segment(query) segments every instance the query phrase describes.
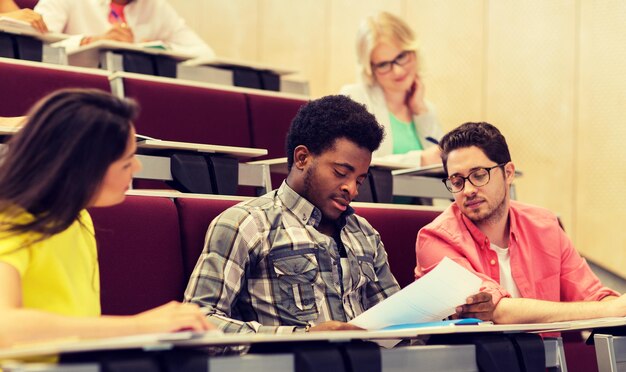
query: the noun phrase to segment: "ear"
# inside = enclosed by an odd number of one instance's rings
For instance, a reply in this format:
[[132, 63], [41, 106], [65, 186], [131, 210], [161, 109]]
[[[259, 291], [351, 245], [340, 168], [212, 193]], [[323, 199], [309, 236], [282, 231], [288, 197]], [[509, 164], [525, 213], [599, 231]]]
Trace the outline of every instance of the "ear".
[[303, 170], [311, 161], [311, 154], [307, 147], [303, 145], [298, 145], [294, 150], [294, 160], [293, 167], [298, 168], [296, 169]]
[[512, 184], [515, 177], [515, 167], [513, 163], [512, 162], [508, 162], [504, 167], [504, 171], [506, 182], [509, 186]]

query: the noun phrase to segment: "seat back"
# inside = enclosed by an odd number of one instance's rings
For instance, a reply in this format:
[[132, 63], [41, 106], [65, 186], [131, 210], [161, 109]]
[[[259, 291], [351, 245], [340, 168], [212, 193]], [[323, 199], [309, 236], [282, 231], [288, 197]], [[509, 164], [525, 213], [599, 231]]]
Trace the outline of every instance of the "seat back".
[[[260, 148], [264, 148], [268, 150], [268, 155], [258, 159], [271, 158], [278, 158], [286, 156], [285, 143], [287, 133], [291, 123], [299, 108], [307, 101], [295, 99], [251, 94], [246, 94], [249, 109], [251, 134], [252, 138], [252, 147]], [[276, 188], [280, 185], [274, 185]]]
[[89, 212], [93, 218], [98, 246], [98, 255], [100, 267], [101, 289], [101, 302], [103, 314], [118, 315], [134, 314], [160, 305], [173, 300], [182, 300], [184, 289], [187, 283], [187, 277], [184, 273], [177, 211], [173, 201], [167, 198], [140, 196], [128, 196], [122, 204], [106, 208], [91, 208]]
[[379, 232], [386, 251], [388, 255], [388, 259], [391, 271], [402, 288], [414, 281], [414, 271], [416, 264], [416, 256], [415, 247], [417, 234], [421, 228], [435, 219], [442, 212], [437, 210], [402, 209], [379, 207], [367, 207], [359, 206], [355, 208], [357, 214], [363, 217]]
[[99, 71], [90, 72], [84, 69], [57, 68], [53, 66], [19, 61], [1, 60], [0, 65], [0, 116], [24, 116], [35, 102], [52, 92], [64, 88], [96, 88], [110, 93], [110, 86], [107, 74]]
[[252, 143], [250, 135], [246, 102], [244, 94], [235, 92], [213, 89], [191, 85], [132, 77], [123, 77], [124, 95], [138, 101], [142, 108], [140, 115], [135, 124], [138, 133], [163, 140], [245, 147], [251, 147]]
[[181, 198], [177, 198], [175, 202], [179, 213], [179, 221], [181, 228], [181, 240], [184, 264], [185, 276], [189, 278], [202, 251], [208, 227], [215, 217], [216, 217], [225, 210], [240, 202], [235, 200], [207, 199]]

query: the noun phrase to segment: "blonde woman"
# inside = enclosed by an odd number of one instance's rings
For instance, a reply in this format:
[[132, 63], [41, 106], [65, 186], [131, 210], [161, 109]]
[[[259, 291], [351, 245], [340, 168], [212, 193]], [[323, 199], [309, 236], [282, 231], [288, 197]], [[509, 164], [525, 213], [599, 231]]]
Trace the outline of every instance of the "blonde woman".
[[425, 89], [420, 73], [420, 57], [414, 33], [403, 20], [387, 12], [382, 12], [364, 19], [357, 35], [357, 54], [362, 81], [358, 84], [344, 86], [340, 92], [366, 105], [386, 131], [386, 136], [378, 151], [373, 155], [377, 158], [416, 166], [422, 166], [441, 162], [439, 148], [437, 144], [438, 139], [444, 135], [437, 118], [434, 108], [424, 97]]

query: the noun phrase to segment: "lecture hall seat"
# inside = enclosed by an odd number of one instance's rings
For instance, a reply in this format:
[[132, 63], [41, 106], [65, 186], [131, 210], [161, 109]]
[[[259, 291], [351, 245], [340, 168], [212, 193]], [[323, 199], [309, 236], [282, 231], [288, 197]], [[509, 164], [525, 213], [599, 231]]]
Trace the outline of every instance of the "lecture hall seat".
[[154, 79], [134, 77], [123, 77], [124, 96], [133, 98], [138, 101], [142, 109], [140, 115], [136, 121], [137, 133], [164, 140], [244, 147], [252, 147], [248, 122], [248, 116], [245, 95], [241, 93], [185, 84], [167, 79]]
[[356, 213], [364, 218], [379, 232], [387, 253], [390, 268], [399, 284], [403, 288], [414, 281], [414, 270], [416, 265], [415, 246], [417, 234], [421, 228], [435, 219], [442, 212], [439, 210], [416, 207], [408, 207], [413, 209], [397, 209], [392, 206], [388, 207], [381, 206], [369, 207], [362, 204], [355, 206]]
[[252, 147], [260, 148], [264, 148], [268, 150], [268, 155], [259, 159], [266, 159], [286, 157], [285, 141], [288, 130], [293, 119], [296, 115], [299, 109], [307, 101], [298, 99], [250, 94], [246, 94], [248, 104], [250, 119], [250, 126], [252, 142]]
[[24, 116], [34, 103], [53, 91], [64, 88], [92, 88], [110, 92], [110, 86], [107, 74], [101, 71], [70, 67], [62, 67], [47, 64], [0, 58], [0, 112], [0, 116]]
[[173, 201], [168, 198], [137, 196], [128, 196], [123, 203], [112, 207], [102, 208], [91, 208], [89, 211], [94, 222], [100, 266], [102, 313], [108, 315], [130, 315], [153, 308], [173, 300], [181, 301], [188, 280], [184, 273], [177, 209]]

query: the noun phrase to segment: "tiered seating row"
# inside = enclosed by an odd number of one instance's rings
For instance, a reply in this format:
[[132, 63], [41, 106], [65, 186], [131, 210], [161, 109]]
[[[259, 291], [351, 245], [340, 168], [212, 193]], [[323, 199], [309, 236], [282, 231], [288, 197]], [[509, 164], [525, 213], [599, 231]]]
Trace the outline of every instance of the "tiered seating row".
[[[278, 93], [259, 92], [248, 89], [227, 87], [133, 74], [119, 73], [109, 74], [105, 71], [54, 65], [0, 58], [0, 116], [22, 116], [37, 100], [57, 89], [74, 87], [98, 89], [136, 99], [142, 107], [142, 111], [136, 123], [138, 133], [164, 140], [244, 147], [267, 148], [269, 158], [285, 156], [284, 139], [290, 123], [305, 99]], [[122, 89], [116, 88], [121, 83]]]
[[[125, 202], [117, 206], [108, 208], [94, 208], [90, 210], [95, 225], [98, 244], [101, 276], [101, 301], [103, 314], [133, 314], [156, 306], [171, 300], [182, 300], [184, 289], [203, 247], [205, 235], [210, 222], [225, 209], [239, 202], [232, 198], [202, 198], [180, 197], [173, 200], [166, 197], [144, 196], [128, 196]], [[356, 204], [357, 213], [365, 217], [380, 233], [388, 254], [391, 269], [402, 287], [413, 282], [413, 270], [415, 266], [414, 244], [418, 230], [437, 216], [441, 210], [425, 207], [412, 207], [400, 208], [389, 205]]]

